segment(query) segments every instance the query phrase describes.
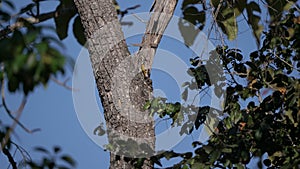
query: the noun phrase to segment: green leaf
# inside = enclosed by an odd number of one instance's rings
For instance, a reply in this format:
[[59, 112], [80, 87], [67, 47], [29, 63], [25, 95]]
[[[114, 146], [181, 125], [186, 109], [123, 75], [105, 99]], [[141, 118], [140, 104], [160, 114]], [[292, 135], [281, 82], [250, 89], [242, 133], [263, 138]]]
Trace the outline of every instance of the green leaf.
[[260, 7], [256, 2], [252, 1], [251, 2], [250, 1], [248, 5], [247, 3], [247, 10], [251, 11], [253, 14], [253, 10], [254, 11], [261, 13], [261, 8]]
[[155, 156], [153, 156], [150, 158], [152, 162], [160, 166], [161, 168], [162, 166], [162, 165], [159, 158]]
[[144, 110], [148, 110], [149, 109], [151, 105], [151, 101], [147, 101], [144, 106], [143, 108]]
[[4, 11], [0, 10], [0, 19], [1, 21], [5, 21], [5, 22], [9, 21], [11, 17], [9, 13]]
[[153, 99], [151, 103], [151, 107], [157, 109], [159, 105], [159, 98], [154, 98], [156, 99]]
[[280, 20], [282, 15], [284, 11], [284, 10], [288, 10], [289, 9], [293, 6], [296, 1], [297, 0], [292, 0], [288, 1], [284, 0], [266, 0], [268, 6], [268, 10], [271, 17], [272, 22], [273, 21], [277, 21]]
[[296, 0], [291, 0], [289, 1], [285, 1], [287, 2], [283, 8], [283, 10], [288, 11], [290, 9], [292, 9], [290, 8], [294, 6], [294, 4], [298, 1]]
[[12, 63], [12, 67], [11, 68], [13, 71], [13, 73], [19, 73], [19, 72], [22, 68], [26, 61], [27, 57], [26, 55], [22, 54], [19, 55], [18, 54]]
[[15, 5], [11, 2], [9, 1], [11, 0], [2, 0], [2, 3], [1, 2], [0, 0], [0, 7], [1, 9], [2, 5], [3, 2], [5, 4], [13, 10], [15, 10]]
[[253, 31], [253, 35], [255, 36], [257, 44], [259, 45], [260, 43], [260, 37], [263, 30], [263, 25], [259, 24], [261, 17], [255, 13], [261, 13], [261, 10], [258, 4], [257, 3], [252, 1], [252, 2], [249, 3], [246, 8], [247, 8], [248, 22], [251, 26]]
[[181, 87], [185, 87], [191, 84], [189, 83], [191, 82], [184, 82], [181, 86]]
[[82, 45], [83, 46], [84, 46], [86, 42], [86, 37], [85, 39], [83, 24], [82, 26], [81, 20], [79, 16], [77, 16], [74, 21], [73, 26], [73, 33], [78, 43]]
[[272, 164], [270, 159], [267, 159], [263, 160], [264, 165], [268, 167]]
[[48, 43], [46, 42], [42, 42], [35, 45], [35, 46], [38, 51], [39, 54], [42, 55], [43, 55], [47, 52], [48, 48]]
[[40, 32], [38, 31], [29, 31], [28, 33], [24, 35], [24, 39], [27, 45], [28, 44], [29, 44], [33, 42], [37, 39], [38, 35]]
[[63, 166], [58, 166], [57, 165], [58, 169], [71, 169], [69, 167]]
[[213, 162], [218, 161], [216, 160], [220, 157], [221, 153], [219, 150], [215, 150], [211, 153], [210, 160], [209, 161], [213, 163]]
[[293, 117], [293, 113], [292, 110], [287, 110], [289, 111], [285, 111], [285, 114], [294, 125], [295, 121]]
[[222, 151], [224, 153], [232, 153], [232, 149], [230, 148], [223, 148]]
[[223, 31], [225, 30], [225, 32], [224, 32], [228, 37], [229, 40], [233, 40], [236, 39], [238, 30], [238, 26], [236, 20], [237, 19], [233, 16], [234, 17], [231, 17], [222, 22], [222, 25], [223, 23], [225, 29]]
[[201, 0], [184, 0], [182, 4], [181, 10], [182, 9], [186, 8], [185, 7], [190, 5], [193, 4], [201, 3], [203, 1]]
[[246, 7], [247, 1], [248, 0], [240, 0], [233, 5], [235, 5], [234, 12], [236, 16], [239, 16], [243, 11]]
[[217, 85], [215, 85], [214, 92], [215, 95], [219, 98], [222, 96], [223, 92], [223, 90], [221, 86]]
[[65, 6], [70, 6], [74, 5], [74, 1], [72, 0], [60, 0], [62, 4], [67, 5]]
[[235, 167], [238, 169], [244, 169], [244, 166], [241, 164], [235, 164]]
[[185, 159], [191, 159], [193, 155], [193, 153], [192, 152], [188, 152], [181, 155], [181, 157]]
[[76, 165], [76, 162], [69, 156], [67, 155], [65, 155], [61, 157], [61, 159], [73, 167], [77, 166]]
[[184, 40], [184, 42], [186, 46], [190, 46], [194, 44], [195, 39], [199, 33], [200, 31], [196, 26], [189, 22], [185, 20], [180, 18], [178, 24], [179, 29], [182, 36]]
[[212, 5], [215, 7], [216, 7], [220, 4], [220, 0], [211, 0]]
[[50, 154], [50, 152], [44, 148], [42, 147], [35, 147], [34, 150], [40, 152], [47, 154]]
[[185, 88], [184, 92], [182, 94], [182, 96], [181, 96], [184, 101], [187, 101], [188, 93], [188, 88]]
[[172, 159], [170, 158], [178, 157], [178, 154], [172, 151], [165, 151], [167, 152], [163, 153], [163, 156], [168, 160]]
[[53, 148], [54, 152], [55, 153], [59, 153], [61, 150], [61, 148], [57, 146], [56, 146]]
[[186, 165], [185, 165], [181, 168], [184, 169], [188, 169], [190, 168]]
[[210, 154], [214, 149], [214, 148], [208, 145], [204, 145], [203, 148], [207, 154]]
[[8, 90], [11, 92], [15, 92], [19, 87], [19, 83], [20, 83], [18, 79], [15, 77], [11, 77], [8, 82]]
[[[61, 12], [60, 16], [54, 17], [54, 19], [56, 27], [56, 31], [59, 38], [62, 40], [66, 38], [68, 34], [68, 26], [71, 19], [76, 13], [74, 12]], [[56, 9], [58, 11], [62, 11], [66, 9], [67, 7], [65, 5], [61, 3], [61, 5], [60, 3]]]
[[225, 126], [228, 130], [229, 129], [232, 127], [231, 120], [228, 118], [227, 117], [224, 121]]
[[255, 131], [255, 137], [258, 141], [259, 140], [261, 139], [263, 134], [261, 130], [262, 129], [259, 129]]
[[183, 18], [184, 19], [188, 21], [194, 25], [194, 26], [198, 26], [203, 25], [205, 24], [206, 16], [206, 15], [205, 11], [198, 11], [198, 9], [196, 7], [192, 6], [190, 7], [189, 7], [185, 9], [184, 8], [183, 15], [184, 15]]

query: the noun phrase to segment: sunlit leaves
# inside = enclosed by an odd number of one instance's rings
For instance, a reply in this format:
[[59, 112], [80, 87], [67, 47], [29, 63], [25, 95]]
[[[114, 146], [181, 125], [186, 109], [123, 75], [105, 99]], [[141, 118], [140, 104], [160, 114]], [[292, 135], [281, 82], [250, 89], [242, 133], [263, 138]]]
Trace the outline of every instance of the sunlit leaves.
[[214, 14], [215, 20], [220, 28], [221, 28], [222, 32], [227, 35], [228, 39], [228, 40], [232, 40], [236, 39], [238, 32], [238, 26], [237, 19], [243, 12], [246, 7], [246, 0], [241, 0], [243, 1], [240, 1], [233, 3], [231, 1], [225, 2], [216, 1], [212, 1], [212, 5], [215, 7]]
[[237, 17], [233, 10], [229, 8], [227, 8], [222, 11], [221, 12], [217, 17], [217, 18], [219, 25], [224, 33], [227, 35], [229, 40], [233, 40], [236, 39], [238, 30], [238, 26], [237, 24], [236, 17]]
[[175, 122], [179, 123], [183, 120], [183, 116], [181, 110], [181, 105], [179, 102], [173, 103], [167, 103], [165, 98], [163, 98], [157, 97], [159, 98], [155, 98], [149, 101], [144, 105], [144, 109], [146, 110], [150, 110], [150, 114], [151, 116], [155, 114], [153, 113], [157, 113], [161, 119], [162, 117], [169, 116], [173, 120], [172, 124], [176, 123]]
[[[281, 27], [270, 26], [270, 31], [265, 34], [264, 42], [262, 48], [251, 53], [249, 57], [244, 55], [241, 50], [222, 47], [217, 47], [216, 52], [218, 57], [223, 64], [223, 70], [227, 73], [226, 78], [229, 81], [224, 87], [227, 93], [223, 113], [229, 114], [215, 127], [217, 128], [212, 128], [215, 132], [207, 143], [203, 144], [194, 143], [195, 153], [191, 159], [186, 158], [176, 165], [192, 168], [218, 167], [218, 165], [230, 168], [244, 168], [244, 165], [250, 162], [251, 156], [260, 157], [267, 152], [269, 159], [264, 160], [264, 165], [274, 167], [288, 166], [288, 168], [297, 167], [300, 158], [297, 146], [299, 143], [299, 124], [300, 120], [299, 107], [300, 84], [298, 75], [300, 70], [295, 67], [299, 61], [298, 55], [300, 50], [293, 44], [298, 43], [299, 27], [294, 21], [295, 16], [291, 15], [280, 22]], [[214, 83], [209, 83], [205, 80], [206, 74], [213, 70], [206, 69], [209, 61], [204, 62], [198, 57], [190, 59], [191, 67], [188, 72], [191, 76], [195, 77], [195, 81], [186, 82], [182, 85], [185, 89], [182, 94], [182, 98], [186, 98], [189, 90], [197, 90]], [[210, 119], [206, 107], [199, 107], [198, 114], [188, 114], [189, 119], [195, 119], [195, 121], [183, 123], [181, 127], [180, 134], [190, 134]], [[260, 14], [260, 7], [253, 3], [246, 9], [256, 15]], [[294, 29], [290, 37], [289, 28]]]

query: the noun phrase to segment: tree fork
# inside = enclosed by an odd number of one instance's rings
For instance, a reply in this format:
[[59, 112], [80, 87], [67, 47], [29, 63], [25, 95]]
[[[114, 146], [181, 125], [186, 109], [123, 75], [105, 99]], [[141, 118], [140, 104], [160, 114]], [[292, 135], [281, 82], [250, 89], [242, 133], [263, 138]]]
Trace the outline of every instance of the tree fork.
[[[84, 28], [86, 37], [88, 41], [88, 48], [95, 78], [101, 100], [104, 110], [104, 114], [106, 122], [108, 138], [114, 149], [110, 154], [110, 169], [116, 168], [129, 169], [134, 168], [132, 158], [140, 158], [136, 151], [132, 154], [125, 154], [126, 149], [122, 149], [115, 144], [119, 140], [127, 141], [134, 137], [138, 144], [146, 143], [154, 151], [155, 141], [154, 122], [147, 112], [142, 109], [147, 100], [151, 99], [152, 95], [152, 82], [149, 77], [145, 77], [140, 69], [143, 63], [146, 69], [150, 70], [157, 47], [174, 11], [178, 0], [163, 0], [156, 2], [153, 8], [153, 13], [147, 25], [146, 31], [142, 41], [142, 45], [136, 55], [137, 56], [135, 61], [130, 60], [130, 54], [124, 38], [114, 5], [112, 0], [74, 0], [75, 4], [77, 8]], [[142, 168], [147, 169], [153, 168], [153, 164], [150, 160], [149, 156], [151, 152], [145, 152], [146, 159], [143, 164]], [[136, 72], [133, 77], [129, 75], [129, 72]], [[126, 157], [132, 157], [131, 159]]]

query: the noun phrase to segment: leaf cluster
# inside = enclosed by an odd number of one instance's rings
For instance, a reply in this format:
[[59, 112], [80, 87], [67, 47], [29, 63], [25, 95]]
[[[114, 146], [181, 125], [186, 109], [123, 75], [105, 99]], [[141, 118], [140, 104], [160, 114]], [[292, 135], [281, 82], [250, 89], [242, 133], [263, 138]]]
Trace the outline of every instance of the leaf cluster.
[[36, 146], [35, 151], [42, 153], [44, 157], [42, 158], [41, 162], [29, 161], [26, 163], [33, 169], [68, 169], [75, 168], [76, 164], [73, 158], [68, 155], [62, 154], [61, 156], [61, 148], [57, 146], [56, 146], [54, 147], [53, 148], [53, 152], [51, 152], [46, 149], [42, 147], [37, 147]]
[[0, 40], [0, 45], [2, 49], [0, 55], [1, 69], [0, 75], [1, 79], [7, 78], [8, 82], [7, 82], [9, 91], [14, 92], [20, 89], [26, 95], [30, 92], [37, 86], [40, 84], [46, 85], [51, 75], [55, 75], [59, 72], [63, 74], [64, 72], [65, 57], [56, 49], [49, 44], [52, 42], [56, 42], [55, 39], [49, 36], [42, 36], [41, 31], [42, 27], [35, 27], [29, 23], [25, 23], [27, 29], [23, 31], [16, 31], [10, 36], [6, 38]]
[[[257, 167], [261, 168], [264, 166], [268, 168], [297, 168], [300, 162], [300, 129], [299, 125], [300, 121], [300, 105], [299, 98], [300, 94], [299, 67], [299, 14], [296, 8], [291, 8], [287, 14], [272, 18], [275, 25], [271, 24], [266, 32], [263, 32], [264, 36], [263, 42], [261, 48], [251, 53], [249, 56], [245, 56], [240, 49], [232, 49], [225, 46], [218, 46], [213, 52], [218, 59], [223, 66], [221, 70], [225, 71], [227, 84], [219, 83], [209, 76], [209, 70], [207, 65], [212, 61], [204, 61], [197, 57], [191, 59], [191, 65], [190, 74], [195, 80], [191, 82], [187, 82], [183, 85], [190, 90], [204, 89], [208, 86], [214, 86], [219, 84], [221, 89], [226, 90], [223, 114], [227, 114], [217, 124], [212, 130], [214, 131], [209, 140], [204, 143], [196, 141], [193, 143], [194, 151], [183, 153], [178, 153], [171, 151], [167, 151], [156, 158], [160, 159], [164, 158], [169, 159], [177, 157], [181, 157], [180, 161], [171, 168], [245, 168], [254, 157], [262, 159], [264, 154], [268, 155], [267, 159], [263, 159], [263, 163], [258, 162]], [[211, 107], [200, 107], [193, 109], [194, 114], [201, 117], [202, 121], [198, 118], [192, 123], [183, 123], [182, 128], [187, 133], [191, 133], [193, 128], [199, 128], [208, 118], [209, 113], [207, 113]], [[182, 94], [183, 99], [187, 98], [187, 89]], [[218, 61], [217, 59], [212, 59], [214, 62]], [[189, 153], [188, 157], [183, 155]]]

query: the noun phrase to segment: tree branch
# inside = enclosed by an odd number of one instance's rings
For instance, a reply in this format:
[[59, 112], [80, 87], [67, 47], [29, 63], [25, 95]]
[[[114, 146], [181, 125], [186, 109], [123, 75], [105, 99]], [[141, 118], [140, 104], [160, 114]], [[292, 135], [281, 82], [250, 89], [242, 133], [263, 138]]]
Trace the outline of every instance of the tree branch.
[[276, 52], [271, 50], [268, 50], [268, 52], [273, 53], [274, 56], [287, 65], [294, 70], [300, 71], [300, 69], [296, 68], [292, 65], [287, 62], [276, 54]]
[[143, 56], [143, 53], [147, 53], [147, 55], [144, 59], [144, 65], [146, 69], [151, 69], [152, 64], [155, 53], [158, 46], [161, 40], [163, 34], [165, 30], [173, 15], [175, 8], [177, 4], [178, 0], [156, 0], [152, 7], [153, 9], [153, 13], [150, 18], [148, 22], [144, 36], [138, 53]]
[[15, 146], [16, 147], [16, 151], [17, 149], [20, 153], [24, 161], [32, 161], [32, 160], [29, 153], [21, 146], [12, 141], [11, 140], [11, 144]]
[[14, 159], [11, 154], [7, 148], [4, 148], [3, 150], [3, 154], [5, 154], [7, 156], [8, 160], [10, 163], [13, 169], [17, 169], [17, 165], [15, 161], [14, 160]]
[[58, 80], [58, 79], [52, 76], [51, 75], [50, 79], [59, 85], [69, 90], [74, 91], [78, 91], [78, 89], [75, 89], [67, 85], [67, 81], [68, 82], [70, 78], [68, 78], [64, 81], [63, 82]]
[[[17, 111], [16, 112], [12, 112], [8, 107], [5, 100], [5, 94], [4, 87], [5, 83], [4, 82], [4, 78], [2, 81], [1, 91], [2, 99], [2, 104], [5, 110], [8, 115], [14, 122], [7, 132], [3, 140], [2, 141], [1, 145], [1, 149], [5, 149], [4, 148], [8, 141], [10, 137], [10, 133], [14, 130], [15, 126], [18, 125], [27, 132], [30, 133], [32, 133], [40, 130], [41, 129], [36, 129], [30, 130], [23, 125], [19, 120], [19, 119], [26, 104], [26, 97], [24, 97]], [[17, 114], [17, 116], [15, 117], [11, 114]]]
[[69, 12], [75, 11], [77, 9], [74, 7], [70, 8], [67, 8], [61, 9], [46, 13], [41, 14], [35, 17], [25, 18], [21, 18], [23, 17], [18, 18], [16, 22], [13, 24], [8, 26], [4, 29], [0, 30], [0, 39], [4, 38], [7, 35], [15, 31], [16, 30], [21, 28], [24, 27], [24, 21], [34, 24], [40, 23], [53, 18], [56, 17], [60, 17], [60, 16], [65, 14]]

